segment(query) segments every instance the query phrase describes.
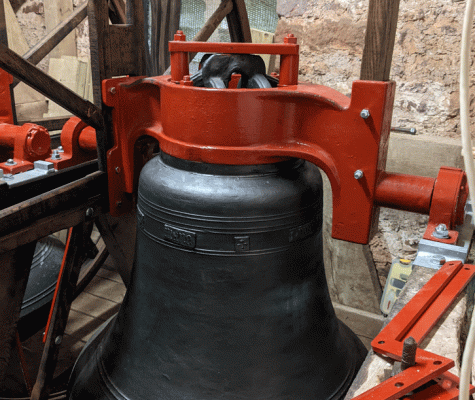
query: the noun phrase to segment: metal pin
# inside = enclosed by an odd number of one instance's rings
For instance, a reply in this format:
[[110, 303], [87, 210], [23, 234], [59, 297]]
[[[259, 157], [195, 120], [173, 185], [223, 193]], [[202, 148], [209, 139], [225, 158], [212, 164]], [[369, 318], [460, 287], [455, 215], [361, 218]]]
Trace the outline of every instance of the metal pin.
[[417, 131], [416, 128], [411, 128], [395, 127], [391, 127], [391, 129], [390, 130], [394, 132], [407, 133], [412, 135], [416, 135]]
[[401, 362], [401, 370], [405, 371], [404, 370], [414, 365], [415, 365], [416, 353], [416, 352], [418, 345], [414, 338], [412, 336], [406, 339], [405, 340], [403, 346]]

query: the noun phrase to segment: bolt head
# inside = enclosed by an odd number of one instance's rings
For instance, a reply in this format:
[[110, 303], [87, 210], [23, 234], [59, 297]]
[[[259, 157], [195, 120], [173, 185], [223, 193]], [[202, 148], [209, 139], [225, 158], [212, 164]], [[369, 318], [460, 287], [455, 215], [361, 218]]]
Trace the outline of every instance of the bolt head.
[[449, 239], [450, 237], [449, 232], [446, 225], [444, 224], [439, 224], [435, 229], [433, 233], [433, 236], [440, 239]]
[[8, 165], [16, 165], [17, 163], [12, 159], [8, 159], [5, 164]]
[[116, 92], [116, 88], [115, 87], [111, 87], [110, 90], [109, 90], [111, 94], [115, 94]]
[[64, 150], [62, 146], [59, 146], [57, 149], [58, 152], [64, 152]]
[[52, 151], [51, 159], [56, 160], [60, 160], [61, 158], [61, 156], [58, 150], [56, 149]]
[[361, 179], [364, 175], [363, 171], [358, 169], [354, 173], [354, 178], [357, 180]]
[[61, 344], [62, 340], [62, 336], [57, 336], [55, 339], [55, 344], [57, 345]]
[[115, 170], [116, 174], [119, 174], [121, 170], [120, 167], [116, 167]]
[[94, 212], [94, 209], [90, 207], [90, 209], [89, 207], [86, 211], [86, 217], [90, 217], [89, 218], [93, 216]]
[[370, 117], [370, 111], [367, 109], [363, 109], [360, 113], [361, 118], [366, 119]]

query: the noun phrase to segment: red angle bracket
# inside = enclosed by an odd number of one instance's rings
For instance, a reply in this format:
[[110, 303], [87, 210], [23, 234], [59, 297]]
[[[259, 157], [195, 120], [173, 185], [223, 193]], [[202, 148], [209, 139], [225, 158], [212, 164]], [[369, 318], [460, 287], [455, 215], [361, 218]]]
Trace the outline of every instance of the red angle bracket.
[[[216, 43], [186, 42], [180, 32], [169, 45], [171, 54], [171, 76], [115, 78], [103, 81], [103, 102], [112, 109], [114, 146], [107, 154], [110, 208], [112, 215], [120, 215], [132, 206], [131, 195], [136, 187], [140, 164], [134, 149], [139, 138], [150, 137], [158, 141], [161, 151], [179, 158], [205, 163], [244, 165], [271, 163], [294, 157], [307, 160], [321, 168], [328, 176], [332, 186], [333, 208], [333, 222], [332, 237], [358, 243], [368, 243], [372, 227], [377, 221], [377, 206], [389, 204], [399, 209], [429, 213], [435, 179], [386, 173], [385, 168], [395, 88], [395, 82], [357, 81], [353, 83], [351, 98], [325, 86], [298, 83], [298, 46], [294, 37], [290, 35], [283, 44]], [[213, 89], [193, 86], [188, 73], [188, 52], [246, 53], [257, 54], [281, 54], [279, 87], [264, 89]]]
[[[470, 281], [475, 274], [475, 266], [455, 261], [446, 263], [429, 281], [383, 329], [372, 342], [372, 347], [374, 351], [398, 361], [401, 360], [403, 344], [404, 340], [411, 336], [420, 344]], [[449, 359], [421, 349], [416, 350], [416, 364], [364, 393], [354, 398], [354, 400], [368, 400], [372, 399], [385, 400], [392, 400], [397, 399], [431, 380], [436, 380], [437, 384], [429, 387], [415, 394], [406, 397], [409, 399], [422, 400], [438, 399], [443, 400], [455, 400], [458, 396], [458, 378], [446, 371], [454, 366], [454, 361]], [[475, 387], [471, 386], [470, 393], [475, 392]]]

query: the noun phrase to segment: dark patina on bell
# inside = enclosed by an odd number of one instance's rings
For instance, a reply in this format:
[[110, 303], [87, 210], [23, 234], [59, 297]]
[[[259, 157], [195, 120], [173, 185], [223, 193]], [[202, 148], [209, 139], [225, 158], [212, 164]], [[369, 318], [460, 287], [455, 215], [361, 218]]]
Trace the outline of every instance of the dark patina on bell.
[[146, 164], [141, 174], [138, 195], [138, 223], [136, 259], [129, 288], [118, 315], [93, 338], [80, 355], [72, 375], [70, 399], [309, 399], [322, 400], [343, 398], [367, 351], [354, 334], [336, 318], [330, 299], [324, 272], [321, 231], [322, 217], [322, 183], [319, 171], [313, 164], [295, 159], [274, 164], [247, 166], [215, 165], [185, 161], [162, 153]]

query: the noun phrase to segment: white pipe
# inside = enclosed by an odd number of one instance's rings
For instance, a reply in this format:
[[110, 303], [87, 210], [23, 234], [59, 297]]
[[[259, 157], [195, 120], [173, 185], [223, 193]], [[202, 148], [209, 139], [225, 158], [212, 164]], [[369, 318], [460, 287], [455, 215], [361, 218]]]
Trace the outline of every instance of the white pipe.
[[[475, 177], [472, 143], [470, 128], [470, 103], [469, 92], [470, 86], [469, 75], [471, 56], [470, 58], [471, 42], [471, 30], [473, 22], [474, 4], [474, 0], [467, 0], [464, 18], [462, 34], [461, 56], [460, 69], [460, 110], [462, 145], [462, 152], [464, 159], [465, 170], [467, 174], [468, 185], [471, 199], [475, 199]], [[472, 312], [472, 316], [467, 339], [463, 354], [462, 364], [460, 373], [459, 400], [469, 400], [469, 386], [471, 379], [471, 374], [475, 345], [475, 312]]]

